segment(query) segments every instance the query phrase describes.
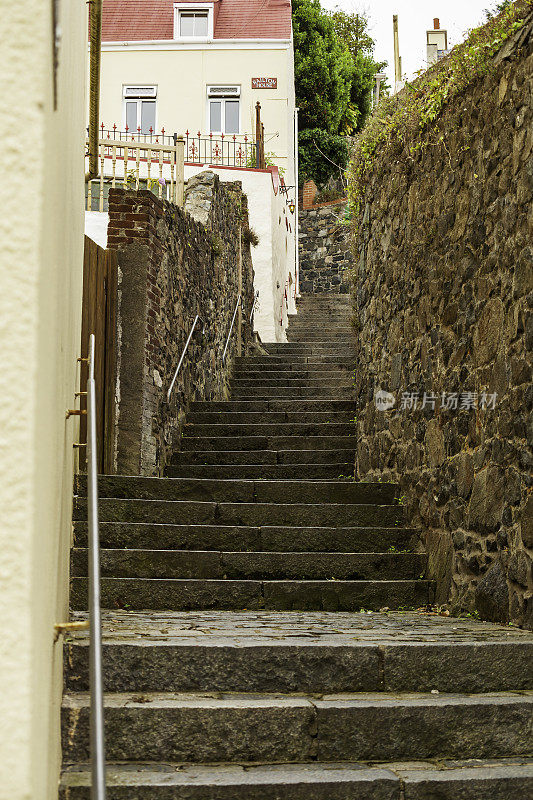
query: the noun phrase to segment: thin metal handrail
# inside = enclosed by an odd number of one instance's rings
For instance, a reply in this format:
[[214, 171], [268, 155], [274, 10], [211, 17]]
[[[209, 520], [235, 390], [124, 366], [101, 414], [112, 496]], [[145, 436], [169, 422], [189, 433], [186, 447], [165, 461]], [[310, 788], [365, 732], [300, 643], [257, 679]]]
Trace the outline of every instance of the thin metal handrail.
[[252, 321], [254, 317], [254, 314], [259, 297], [260, 293], [258, 289], [255, 293], [253, 301], [250, 315], [249, 320], [250, 328], [252, 325]]
[[242, 302], [242, 297], [239, 293], [237, 300], [228, 336], [226, 342], [222, 357], [222, 361], [224, 364], [226, 355], [228, 349], [235, 320], [239, 307]]
[[200, 321], [200, 316], [196, 314], [196, 316], [180, 359], [173, 378], [167, 393], [167, 401], [169, 401], [175, 384], [186, 354], [188, 348], [198, 321]]
[[89, 341], [88, 376], [87, 385], [87, 467], [88, 513], [89, 578], [90, 661], [89, 666], [90, 688], [90, 728], [91, 784], [91, 800], [105, 800], [106, 794], [104, 716], [102, 662], [102, 640], [100, 594], [100, 556], [98, 506], [97, 441], [96, 426], [96, 391], [94, 374], [95, 356], [95, 335], [91, 333]]

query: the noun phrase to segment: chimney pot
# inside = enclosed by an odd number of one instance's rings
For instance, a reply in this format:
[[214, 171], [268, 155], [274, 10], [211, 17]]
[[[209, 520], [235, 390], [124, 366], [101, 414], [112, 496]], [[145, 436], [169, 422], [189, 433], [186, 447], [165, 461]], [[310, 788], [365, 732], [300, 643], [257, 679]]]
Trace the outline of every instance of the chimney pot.
[[440, 28], [440, 22], [439, 18], [434, 18], [434, 30], [439, 30]]

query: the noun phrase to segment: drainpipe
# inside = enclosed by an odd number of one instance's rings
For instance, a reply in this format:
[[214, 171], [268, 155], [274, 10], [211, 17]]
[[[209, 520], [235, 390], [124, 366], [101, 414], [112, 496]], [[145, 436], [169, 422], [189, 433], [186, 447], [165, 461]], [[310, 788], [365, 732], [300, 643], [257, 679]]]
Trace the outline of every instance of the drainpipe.
[[89, 98], [89, 169], [85, 177], [86, 184], [99, 175], [98, 157], [99, 127], [99, 109], [101, 50], [101, 36], [102, 0], [93, 0], [90, 4], [90, 39]]
[[299, 193], [299, 140], [298, 142], [299, 130], [298, 120], [300, 108], [296, 107], [294, 113], [294, 158], [295, 180], [295, 257], [295, 299], [300, 296], [300, 287], [299, 283], [300, 279], [299, 260], [299, 201], [298, 197]]

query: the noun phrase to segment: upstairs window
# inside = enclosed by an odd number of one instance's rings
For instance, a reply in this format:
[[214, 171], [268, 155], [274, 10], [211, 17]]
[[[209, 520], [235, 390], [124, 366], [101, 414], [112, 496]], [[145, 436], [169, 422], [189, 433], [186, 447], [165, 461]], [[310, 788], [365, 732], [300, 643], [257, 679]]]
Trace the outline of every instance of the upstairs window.
[[174, 39], [177, 41], [192, 42], [196, 41], [201, 42], [207, 42], [213, 38], [213, 3], [206, 3], [197, 5], [193, 3], [178, 2], [174, 4]]
[[208, 34], [208, 12], [179, 12], [179, 22], [180, 38], [207, 38]]

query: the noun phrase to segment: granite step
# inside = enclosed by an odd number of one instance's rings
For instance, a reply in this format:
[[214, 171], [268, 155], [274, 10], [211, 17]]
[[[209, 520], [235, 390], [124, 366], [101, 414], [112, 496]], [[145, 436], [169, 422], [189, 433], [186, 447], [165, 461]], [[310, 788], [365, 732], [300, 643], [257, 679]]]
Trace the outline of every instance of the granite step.
[[[101, 549], [101, 574], [103, 578], [194, 579], [237, 580], [341, 580], [345, 581], [412, 580], [419, 578], [426, 568], [426, 555], [416, 553], [324, 553], [250, 552], [174, 550], [149, 550]], [[71, 554], [71, 577], [88, 577], [88, 549], [75, 546]]]
[[[151, 613], [116, 611], [103, 613], [103, 655], [105, 690], [111, 692], [188, 692], [311, 693], [316, 694], [350, 692], [422, 692], [470, 693], [533, 690], [533, 634], [465, 619], [453, 620], [427, 614], [400, 612], [365, 614], [242, 612]], [[67, 691], [88, 691], [88, 633], [81, 631], [66, 645]], [[75, 620], [84, 620], [87, 615], [75, 614]]]
[[313, 436], [354, 436], [356, 432], [355, 424], [349, 421], [339, 422], [333, 419], [321, 422], [304, 422], [300, 418], [300, 422], [265, 423], [229, 423], [223, 422], [206, 424], [190, 423], [183, 426], [182, 437], [201, 437], [206, 438], [263, 436], [269, 438], [273, 436], [287, 437], [292, 436], [305, 437]]
[[309, 387], [321, 389], [324, 387], [352, 388], [353, 384], [351, 373], [346, 373], [330, 372], [325, 379], [319, 376], [301, 377], [295, 376], [290, 373], [281, 375], [273, 374], [264, 375], [261, 377], [233, 377], [230, 381], [230, 388], [238, 391], [243, 388], [260, 389], [264, 387], [288, 387], [292, 389], [304, 388]]
[[276, 480], [280, 481], [287, 480], [353, 480], [354, 464], [353, 460], [345, 463], [320, 464], [314, 463], [290, 464], [224, 464], [212, 465], [184, 464], [180, 466], [169, 466], [165, 468], [165, 476], [172, 478], [236, 479]]
[[300, 399], [342, 399], [349, 400], [353, 398], [354, 394], [354, 390], [353, 386], [340, 386], [331, 385], [318, 387], [308, 386], [299, 387], [283, 386], [245, 387], [233, 388], [231, 397], [238, 401], [243, 400], [264, 400], [289, 398]]
[[[177, 611], [218, 610], [336, 611], [356, 612], [365, 609], [376, 611], [386, 606], [392, 609], [427, 607], [434, 600], [434, 583], [423, 580], [384, 580], [372, 581], [316, 580], [262, 580], [101, 578], [101, 605], [107, 609], [121, 608], [130, 610]], [[75, 611], [87, 611], [88, 582], [86, 577], [74, 577], [71, 581], [71, 608]]]
[[338, 411], [334, 412], [328, 411], [306, 412], [304, 416], [298, 412], [282, 411], [233, 412], [229, 411], [210, 412], [206, 411], [197, 411], [187, 414], [187, 424], [197, 425], [226, 424], [250, 425], [265, 424], [269, 425], [290, 424], [339, 424], [352, 422], [354, 415], [354, 411]]
[[[413, 764], [395, 763], [371, 766], [360, 763], [319, 764], [313, 763], [273, 764], [243, 767], [237, 765], [203, 766], [187, 766], [176, 764], [135, 764], [133, 769], [127, 764], [108, 764], [108, 800], [229, 800], [400, 800], [419, 800], [525, 800], [533, 791], [533, 764], [530, 760], [502, 759], [498, 761], [477, 759], [473, 761]], [[62, 777], [59, 800], [90, 800], [90, 769], [85, 766], [66, 769]]]
[[335, 436], [321, 435], [314, 435], [311, 440], [309, 436], [286, 435], [256, 436], [238, 436], [182, 437], [180, 441], [181, 451], [206, 451], [210, 450], [223, 451], [250, 450], [302, 450], [312, 448], [316, 450], [356, 450], [355, 426], [351, 426], [353, 430], [352, 435]]
[[[134, 499], [151, 501], [164, 500], [176, 501], [185, 500], [243, 503], [299, 503], [340, 504], [344, 503], [363, 504], [393, 505], [399, 492], [398, 484], [345, 481], [268, 481], [179, 478], [156, 478], [133, 476], [104, 476], [98, 478], [99, 496], [102, 501], [112, 498]], [[77, 499], [86, 498], [87, 488], [86, 475], [78, 477], [76, 483], [78, 494]]]
[[257, 413], [270, 411], [281, 412], [289, 412], [303, 415], [309, 412], [355, 412], [356, 406], [354, 399], [347, 400], [332, 398], [328, 400], [306, 399], [293, 398], [292, 400], [282, 399], [233, 401], [208, 401], [191, 403], [190, 411], [194, 413], [198, 411], [214, 413], [219, 412], [252, 412]]
[[[101, 522], [141, 522], [171, 524], [206, 524], [248, 526], [319, 527], [387, 527], [404, 526], [404, 510], [396, 505], [313, 503], [287, 503], [172, 501], [108, 498], [102, 498], [99, 503], [99, 514]], [[77, 497], [74, 507], [74, 520], [86, 520], [87, 503], [85, 498]]]
[[[120, 522], [100, 522], [100, 540], [102, 548], [115, 549], [212, 550], [224, 549], [245, 552], [329, 552], [342, 553], [347, 552], [378, 553], [411, 551], [419, 541], [416, 529], [402, 527], [325, 527], [249, 526], [204, 524], [132, 523]], [[87, 547], [87, 523], [82, 520], [74, 522], [74, 542], [77, 547]]]
[[[115, 761], [187, 762], [202, 763], [231, 762], [235, 763], [280, 762], [405, 761], [438, 758], [497, 758], [527, 755], [531, 746], [533, 711], [533, 692], [467, 695], [397, 694], [392, 695], [367, 693], [314, 696], [273, 694], [193, 694], [160, 693], [112, 693], [105, 696], [106, 747], [108, 760]], [[65, 694], [63, 701], [63, 756], [68, 761], [87, 762], [89, 757], [89, 695], [85, 693]]]
[[[335, 450], [311, 450], [307, 449], [291, 450], [257, 450], [211, 451], [191, 450], [174, 452], [171, 462], [175, 466], [190, 465], [210, 466], [215, 465], [258, 465], [295, 466], [299, 465], [303, 468], [307, 465], [320, 465], [340, 463], [350, 463], [350, 469], [348, 473], [343, 472], [342, 475], [353, 473], [355, 457], [355, 443], [352, 443], [351, 449]], [[311, 441], [308, 446], [315, 443]]]

